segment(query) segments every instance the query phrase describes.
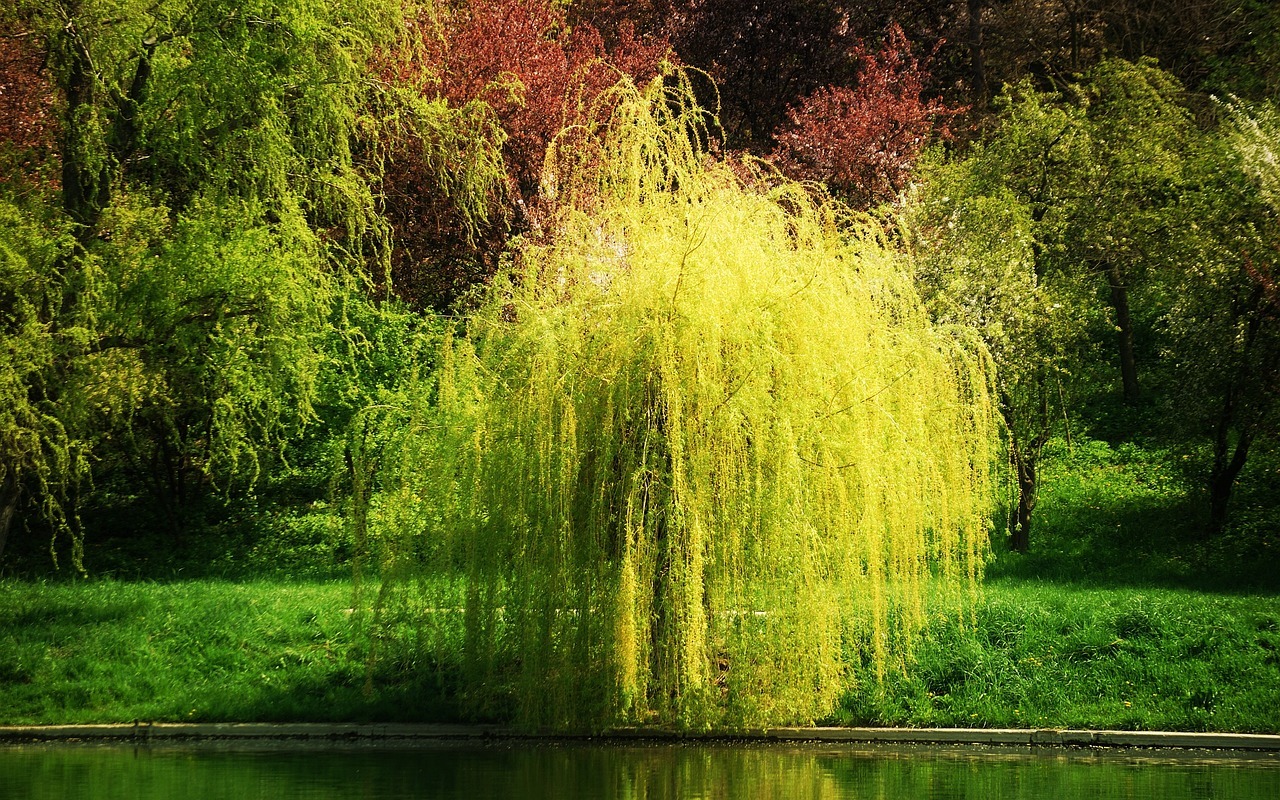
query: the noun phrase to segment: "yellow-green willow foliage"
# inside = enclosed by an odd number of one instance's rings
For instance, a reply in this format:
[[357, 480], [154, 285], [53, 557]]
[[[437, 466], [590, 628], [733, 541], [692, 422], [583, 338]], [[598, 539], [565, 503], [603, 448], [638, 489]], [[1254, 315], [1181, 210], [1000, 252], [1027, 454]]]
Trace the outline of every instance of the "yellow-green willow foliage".
[[609, 119], [596, 131], [568, 130], [548, 159], [546, 192], [559, 204], [541, 239], [518, 250], [511, 273], [467, 320], [465, 333], [445, 339], [434, 374], [418, 381], [404, 408], [369, 410], [365, 424], [382, 430], [360, 440], [365, 463], [379, 462], [359, 520], [387, 555], [382, 622], [409, 622], [422, 662], [446, 663], [458, 651], [464, 692], [480, 713], [511, 713], [526, 724], [578, 729], [630, 723], [732, 728], [811, 721], [828, 712], [848, 680], [872, 680], [919, 628], [930, 575], [973, 587], [987, 546], [996, 428], [984, 359], [932, 330], [899, 257], [847, 210], [744, 166], [734, 171], [698, 150], [700, 113], [671, 77], [641, 92], [624, 84], [614, 91]]

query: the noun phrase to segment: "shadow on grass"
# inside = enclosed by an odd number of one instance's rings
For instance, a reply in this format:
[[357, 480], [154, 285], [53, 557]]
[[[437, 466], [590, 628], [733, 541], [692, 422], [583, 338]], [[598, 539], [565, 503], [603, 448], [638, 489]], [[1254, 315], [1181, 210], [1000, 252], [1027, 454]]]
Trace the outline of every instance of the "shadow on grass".
[[328, 722], [373, 723], [416, 722], [450, 723], [479, 721], [464, 715], [454, 687], [440, 681], [434, 675], [404, 676], [397, 680], [378, 680], [371, 691], [366, 689], [364, 673], [341, 677], [330, 675], [296, 676], [286, 681], [270, 685], [260, 685], [236, 695], [218, 697], [212, 704], [197, 710], [203, 721], [228, 722]]
[[[245, 500], [234, 503], [213, 498], [194, 504], [185, 512], [182, 529], [177, 532], [155, 508], [143, 502], [88, 506], [82, 510], [84, 576], [91, 578], [171, 583], [205, 579], [224, 580], [270, 579], [313, 581], [350, 578], [352, 541], [341, 520], [320, 503], [302, 506], [271, 507]], [[15, 530], [0, 561], [0, 577], [28, 581], [73, 581], [83, 577], [72, 563], [72, 543], [66, 533], [55, 535], [39, 518], [29, 518], [20, 530]], [[58, 558], [51, 558], [51, 545]]]
[[81, 631], [99, 626], [110, 626], [123, 624], [145, 613], [146, 599], [137, 596], [102, 591], [87, 584], [83, 593], [75, 595], [46, 591], [47, 585], [43, 583], [25, 585], [14, 581], [0, 582], [0, 632], [14, 633], [34, 630], [50, 633], [57, 631]]
[[0, 609], [0, 628], [44, 628], [56, 625], [65, 628], [79, 628], [110, 623], [136, 616], [142, 607], [141, 602], [115, 602], [102, 606], [92, 608], [69, 602], [58, 604], [44, 604], [32, 607], [13, 607]]

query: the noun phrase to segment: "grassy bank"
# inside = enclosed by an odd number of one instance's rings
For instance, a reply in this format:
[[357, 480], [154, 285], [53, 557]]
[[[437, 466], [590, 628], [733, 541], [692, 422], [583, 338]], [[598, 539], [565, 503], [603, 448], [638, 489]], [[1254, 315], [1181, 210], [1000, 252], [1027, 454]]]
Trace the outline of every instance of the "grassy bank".
[[368, 634], [351, 609], [353, 593], [350, 582], [219, 581], [211, 580], [166, 583], [103, 581], [67, 583], [0, 582], [0, 724], [152, 721], [276, 721], [451, 720], [457, 717], [437, 676], [401, 660], [383, 659], [371, 670], [368, 666]]
[[945, 618], [935, 620], [911, 670], [889, 674], [881, 686], [869, 680], [847, 693], [835, 720], [845, 724], [933, 726], [1048, 727], [1280, 732], [1280, 602], [1270, 595], [1231, 595], [1176, 589], [1096, 588], [1005, 580], [988, 584], [970, 625]]
[[[70, 583], [0, 582], [0, 724], [130, 721], [134, 719], [173, 721], [452, 721], [459, 718], [447, 678], [409, 658], [387, 658], [368, 668], [368, 635], [351, 608], [351, 585], [345, 582], [199, 581], [172, 583], [97, 581]], [[1085, 588], [1008, 579], [989, 583], [970, 625], [939, 616], [910, 671], [890, 673], [881, 685], [868, 678], [848, 692], [831, 722], [868, 725], [1023, 726], [1280, 732], [1280, 603], [1271, 595], [1234, 595], [1162, 588]]]
[[[989, 567], [983, 596], [966, 623], [938, 615], [908, 670], [893, 670], [879, 683], [865, 664], [829, 722], [872, 725], [1013, 726], [1280, 732], [1280, 519], [1242, 493], [1240, 524], [1213, 538], [1203, 536], [1182, 458], [1172, 451], [1078, 439], [1049, 447], [1030, 555], [1000, 552]], [[73, 580], [52, 570], [41, 542], [25, 542], [31, 552], [0, 584], [0, 724], [132, 721], [454, 721], [460, 719], [451, 673], [388, 641], [371, 665], [369, 630], [353, 607], [346, 559], [349, 543], [320, 510], [227, 519], [177, 548], [134, 536], [92, 540], [86, 561], [92, 580]], [[1255, 495], [1280, 492], [1280, 464], [1260, 459], [1248, 484]]]

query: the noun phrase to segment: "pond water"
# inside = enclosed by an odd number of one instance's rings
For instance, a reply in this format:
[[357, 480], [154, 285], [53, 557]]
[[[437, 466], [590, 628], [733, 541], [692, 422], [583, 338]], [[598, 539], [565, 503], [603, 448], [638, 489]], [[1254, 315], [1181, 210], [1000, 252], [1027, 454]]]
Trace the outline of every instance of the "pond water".
[[1114, 798], [1275, 800], [1280, 794], [1280, 754], [1219, 754], [1173, 755], [1155, 751], [1019, 750], [885, 746], [649, 744], [603, 746], [578, 743], [439, 743], [412, 746], [211, 744], [189, 745], [40, 745], [0, 746], [0, 797], [4, 800], [154, 800], [159, 798], [309, 800], [349, 799], [386, 800], [562, 800], [624, 798], [631, 800], [857, 800], [948, 798], [1055, 800]]

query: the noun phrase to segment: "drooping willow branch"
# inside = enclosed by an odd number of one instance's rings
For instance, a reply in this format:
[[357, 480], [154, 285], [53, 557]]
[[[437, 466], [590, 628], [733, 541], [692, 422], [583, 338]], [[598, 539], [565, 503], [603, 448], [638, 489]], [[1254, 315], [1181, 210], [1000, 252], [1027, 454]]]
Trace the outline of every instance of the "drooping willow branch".
[[[529, 725], [583, 729], [630, 723], [732, 728], [811, 721], [827, 713], [844, 687], [884, 669], [923, 624], [926, 584], [935, 574], [974, 586], [985, 554], [999, 436], [986, 354], [966, 349], [930, 326], [902, 261], [858, 217], [774, 176], [711, 162], [696, 144], [702, 119], [685, 80], [679, 74], [639, 90], [623, 82], [613, 91], [607, 125], [560, 138], [547, 160], [558, 203], [542, 237], [527, 242], [458, 335], [444, 340], [435, 370], [408, 390], [394, 430], [381, 430], [380, 468], [362, 520], [383, 548], [385, 573], [399, 576], [400, 611], [383, 604], [384, 619], [410, 620], [416, 646], [438, 663], [455, 663], [476, 713], [512, 714]], [[873, 668], [861, 675], [852, 666], [864, 657]]]

